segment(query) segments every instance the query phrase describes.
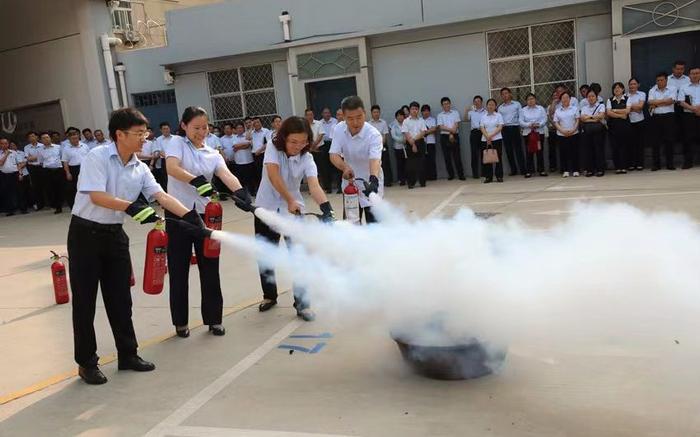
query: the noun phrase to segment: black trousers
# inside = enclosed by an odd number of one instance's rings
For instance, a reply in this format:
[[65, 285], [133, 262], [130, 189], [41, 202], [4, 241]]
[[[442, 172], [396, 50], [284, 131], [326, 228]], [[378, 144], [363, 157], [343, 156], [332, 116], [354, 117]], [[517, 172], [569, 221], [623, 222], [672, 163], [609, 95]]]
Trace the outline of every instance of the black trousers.
[[684, 156], [684, 166], [690, 166], [694, 165], [696, 155], [698, 146], [700, 146], [700, 116], [697, 116], [691, 113], [684, 113], [684, 126], [683, 130], [684, 136], [683, 148]]
[[[594, 173], [599, 173], [604, 172], [606, 168], [605, 161], [605, 128], [599, 123], [583, 123], [583, 132], [580, 137], [582, 153], [584, 158], [584, 167], [587, 172]], [[589, 126], [589, 124], [595, 124], [598, 126]]]
[[[547, 172], [544, 165], [544, 146], [545, 138], [544, 134], [539, 134], [541, 147], [538, 152], [532, 153], [527, 150], [527, 136], [523, 136], [523, 141], [525, 145], [526, 151], [526, 173], [531, 174], [536, 172], [541, 173]], [[535, 160], [538, 167], [535, 170]]]
[[165, 191], [167, 191], [167, 183], [168, 177], [165, 166], [166, 165], [165, 160], [161, 158], [162, 164], [161, 168], [153, 168], [153, 174], [156, 180], [163, 189]]
[[331, 142], [329, 141], [325, 141], [320, 146], [318, 151], [312, 153], [315, 163], [317, 164], [320, 184], [323, 189], [328, 192], [332, 191], [335, 173], [334, 171], [335, 167], [331, 162], [329, 153]]
[[80, 165], [76, 166], [69, 166], [69, 171], [72, 177], [70, 181], [66, 180], [65, 184], [66, 194], [66, 201], [69, 207], [72, 208], [74, 203], [75, 198], [77, 191], [77, 187], [78, 179], [80, 172]]
[[646, 119], [636, 123], [630, 123], [630, 132], [628, 144], [629, 158], [629, 166], [639, 167], [644, 168], [645, 162], [646, 138], [647, 140], [646, 132], [648, 124]]
[[42, 209], [45, 204], [45, 200], [46, 196], [45, 191], [46, 186], [45, 181], [45, 173], [44, 168], [39, 165], [27, 165], [31, 186], [32, 196], [37, 207], [37, 209]]
[[[253, 189], [253, 195], [256, 195], [261, 182], [262, 176], [264, 156], [264, 153], [259, 155], [254, 155], [254, 169], [252, 185]], [[273, 144], [269, 146], [274, 147]]]
[[[261, 285], [263, 291], [263, 295], [265, 299], [276, 301], [278, 296], [278, 292], [274, 270], [258, 262]], [[282, 236], [256, 217], [254, 219], [254, 229], [256, 237], [260, 237], [274, 245], [278, 245]], [[298, 311], [309, 307], [309, 302], [306, 295], [306, 291], [303, 287], [293, 284], [294, 306]], [[285, 241], [288, 247], [291, 245], [291, 240], [285, 236]]]
[[653, 115], [652, 120], [652, 125], [654, 136], [654, 141], [652, 145], [653, 167], [657, 169], [661, 167], [661, 149], [663, 148], [667, 167], [672, 167], [674, 163], [673, 157], [674, 155], [674, 139], [676, 135], [676, 125], [674, 113]]
[[18, 181], [17, 189], [18, 187], [17, 195], [18, 207], [21, 212], [26, 212], [31, 204], [32, 197], [30, 178], [27, 174], [22, 177]]
[[411, 145], [406, 146], [407, 159], [406, 164], [406, 173], [408, 185], [409, 187], [413, 187], [417, 180], [422, 186], [426, 184], [425, 167], [426, 144], [424, 140], [415, 141], [417, 150], [415, 153]]
[[241, 164], [236, 164], [231, 162], [229, 164], [229, 168], [233, 174], [237, 176], [243, 187], [245, 187], [251, 195], [254, 193], [255, 184], [256, 170], [255, 163]]
[[[391, 186], [393, 183], [393, 174], [390, 156], [392, 156], [388, 148], [384, 147], [382, 154], [382, 171], [384, 175], [384, 186]], [[334, 166], [331, 167], [335, 168]]]
[[440, 134], [440, 142], [445, 164], [449, 179], [453, 179], [455, 176], [455, 167], [458, 178], [464, 179], [464, 173], [463, 164], [461, 158], [460, 142], [459, 135], [454, 135], [454, 143], [449, 142], [449, 135], [445, 134]]
[[525, 162], [523, 148], [521, 140], [520, 130], [518, 126], [504, 126], [502, 132], [504, 149], [508, 158], [511, 176], [512, 175], [525, 172]]
[[69, 261], [70, 284], [72, 292], [72, 313], [74, 336], [74, 359], [80, 366], [89, 367], [97, 365], [98, 359], [94, 323], [98, 285], [100, 286], [107, 315], [113, 334], [119, 356], [124, 357], [135, 355], [138, 347], [132, 320], [132, 302], [130, 286], [131, 264], [129, 250], [129, 239], [120, 225], [103, 225], [73, 216], [69, 228], [67, 242]]
[[432, 181], [437, 180], [436, 150], [436, 143], [426, 143], [426, 153], [424, 162], [425, 172], [425, 176], [427, 180]]
[[2, 211], [8, 213], [14, 213], [18, 207], [18, 182], [19, 172], [13, 172], [11, 173], [0, 173], [0, 196]]
[[579, 171], [579, 134], [574, 135], [569, 137], [557, 136], [557, 143], [560, 152], [561, 166], [561, 171], [571, 173]]
[[394, 153], [396, 158], [397, 166], [397, 179], [399, 183], [406, 183], [406, 170], [407, 150], [405, 153], [404, 149], [394, 149]]
[[613, 154], [613, 161], [616, 170], [624, 170], [632, 166], [637, 166], [631, 162], [633, 162], [631, 147], [631, 130], [629, 120], [610, 119], [608, 125], [609, 139]]
[[555, 130], [550, 130], [548, 138], [548, 156], [549, 168], [550, 172], [554, 172], [559, 168], [558, 157], [558, 136]]
[[[200, 279], [201, 299], [201, 312], [204, 325], [216, 325], [222, 323], [223, 303], [219, 272], [219, 258], [206, 258], [203, 253], [203, 240], [197, 240], [189, 234], [179, 225], [177, 220], [166, 220], [166, 231], [168, 235], [168, 249], [167, 254], [170, 278], [169, 283], [171, 320], [174, 326], [183, 326], [188, 325], [189, 295], [189, 278], [190, 262], [193, 245], [196, 256]], [[176, 218], [176, 216], [166, 211], [166, 218]]]
[[55, 209], [59, 209], [62, 208], [64, 201], [64, 196], [65, 174], [63, 168], [46, 168], [46, 181], [48, 189], [48, 194], [50, 206]]
[[482, 134], [479, 129], [472, 129], [470, 132], [470, 149], [471, 165], [472, 177], [477, 179], [480, 175], [480, 171], [482, 154], [482, 149], [481, 138]]
[[[495, 164], [488, 164], [484, 163], [482, 169], [482, 174], [484, 178], [488, 181], [492, 181], [494, 174], [494, 167], [495, 169], [495, 174], [497, 178], [502, 180], [504, 175], [503, 170], [503, 140], [494, 140], [490, 147], [495, 148], [498, 154], [499, 162]], [[487, 143], [482, 141], [481, 146], [482, 150], [481, 153], [487, 148]]]

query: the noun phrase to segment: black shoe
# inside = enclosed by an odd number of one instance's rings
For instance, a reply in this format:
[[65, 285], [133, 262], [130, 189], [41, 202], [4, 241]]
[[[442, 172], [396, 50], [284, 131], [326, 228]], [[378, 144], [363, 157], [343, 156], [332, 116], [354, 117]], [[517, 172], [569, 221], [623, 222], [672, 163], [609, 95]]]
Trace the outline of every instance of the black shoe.
[[384, 187], [392, 187], [393, 184], [391, 183], [386, 183], [385, 182]]
[[19, 212], [23, 215], [29, 214], [28, 213], [28, 211], [27, 210], [23, 210]]
[[108, 381], [106, 377], [97, 366], [91, 367], [85, 367], [79, 366], [78, 374], [82, 380], [91, 385], [99, 385], [104, 384]]
[[485, 178], [487, 179], [484, 179], [483, 183], [486, 184], [491, 183], [494, 181], [490, 178]]
[[539, 176], [543, 177], [547, 177], [548, 175], [549, 174], [545, 172], [541, 172], [540, 171]]
[[448, 181], [450, 181], [454, 180], [454, 176], [449, 176], [448, 179]]
[[644, 169], [644, 167], [643, 166], [640, 166], [636, 167], [636, 170], [639, 171], [643, 171]]
[[414, 189], [415, 187], [415, 185], [408, 185], [408, 189]]
[[682, 169], [689, 169], [693, 167], [693, 165], [691, 164], [684, 164], [682, 167]]
[[554, 167], [550, 167], [549, 172], [550, 173], [556, 173], [557, 169]]
[[269, 310], [277, 304], [277, 300], [272, 300], [266, 299], [261, 302], [259, 306], [259, 310], [260, 312], [264, 312]]
[[139, 372], [147, 372], [155, 370], [155, 365], [152, 363], [144, 360], [137, 355], [133, 355], [128, 357], [118, 359], [118, 370], [131, 370]]
[[503, 178], [497, 178], [497, 182], [499, 183], [503, 183], [504, 182]]
[[621, 172], [621, 174], [627, 174], [627, 170], [626, 169], [622, 169]]
[[420, 187], [426, 187], [426, 183], [422, 183], [421, 182]]
[[209, 328], [209, 332], [210, 332], [215, 336], [224, 336], [226, 331], [224, 327], [222, 326], [218, 326], [210, 325]]
[[16, 214], [13, 212], [10, 212], [6, 213], [7, 218], [8, 217], [13, 216]]
[[176, 326], [176, 335], [181, 338], [186, 338], [190, 336], [190, 332], [189, 328], [185, 327], [186, 328], [178, 329]]
[[478, 176], [472, 176], [473, 179], [480, 179], [480, 177]]
[[604, 176], [604, 172], [597, 172], [596, 175], [596, 177], [600, 177]]
[[518, 174], [518, 172], [510, 172], [509, 175], [509, 176], [513, 177], [511, 176], [517, 176]]
[[532, 176], [532, 174], [528, 173], [524, 175], [524, 178], [531, 178]]
[[634, 171], [635, 169], [635, 167], [633, 166], [631, 166], [626, 169], [629, 171]]
[[464, 176], [460, 176], [459, 179], [461, 181], [465, 181], [466, 179], [466, 177]]
[[406, 182], [404, 181], [400, 181], [399, 184], [401, 186], [405, 186], [406, 184]]
[[56, 208], [54, 212], [54, 214], [59, 214], [63, 212], [62, 209], [63, 208]]
[[671, 165], [669, 165], [665, 168], [668, 170], [676, 170], [676, 167]]
[[305, 308], [301, 309], [296, 309], [297, 316], [301, 318], [305, 321], [310, 322], [315, 320], [315, 313], [309, 308]]
[[660, 168], [655, 166], [651, 168], [651, 171], [654, 172], [660, 170], [658, 169]]

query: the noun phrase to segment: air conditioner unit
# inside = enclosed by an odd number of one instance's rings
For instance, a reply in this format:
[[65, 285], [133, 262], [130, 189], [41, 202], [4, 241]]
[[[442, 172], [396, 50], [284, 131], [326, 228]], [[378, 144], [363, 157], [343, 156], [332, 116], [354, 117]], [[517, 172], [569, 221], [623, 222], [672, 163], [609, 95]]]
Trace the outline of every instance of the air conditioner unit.
[[139, 33], [136, 32], [132, 30], [125, 30], [123, 33], [123, 40], [126, 42], [133, 43], [137, 43], [141, 41], [141, 37], [140, 37]]

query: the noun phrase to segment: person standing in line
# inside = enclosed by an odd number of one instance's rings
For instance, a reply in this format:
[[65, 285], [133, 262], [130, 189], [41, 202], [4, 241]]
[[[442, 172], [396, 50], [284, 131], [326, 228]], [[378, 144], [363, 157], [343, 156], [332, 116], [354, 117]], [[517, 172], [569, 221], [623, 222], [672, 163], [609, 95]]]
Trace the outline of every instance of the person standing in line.
[[479, 180], [482, 155], [482, 144], [481, 140], [482, 134], [480, 126], [480, 119], [486, 114], [486, 110], [483, 105], [483, 97], [478, 95], [473, 98], [473, 102], [470, 108], [465, 111], [467, 121], [469, 121], [471, 126], [470, 135], [470, 152], [471, 162], [472, 178]]
[[653, 161], [652, 171], [658, 171], [661, 167], [661, 150], [663, 147], [666, 161], [666, 168], [669, 170], [675, 170], [674, 159], [674, 145], [673, 140], [676, 136], [676, 130], [674, 110], [674, 105], [678, 94], [675, 88], [668, 86], [667, 81], [668, 81], [666, 72], [661, 72], [656, 75], [656, 85], [648, 92], [648, 104], [652, 119], [652, 128], [655, 140], [652, 147]]
[[388, 145], [389, 128], [387, 123], [381, 117], [381, 109], [379, 105], [373, 105], [371, 108], [371, 118], [368, 122], [379, 131], [382, 136], [383, 145], [382, 156], [382, 169], [384, 176], [384, 187], [392, 187], [393, 175], [391, 165], [390, 155]]
[[592, 86], [588, 93], [586, 102], [580, 102], [579, 119], [582, 126], [580, 140], [583, 152], [585, 172], [586, 177], [590, 177], [594, 175], [598, 178], [604, 176], [606, 167], [605, 152], [605, 127], [604, 122], [606, 113], [605, 104], [598, 101], [598, 95]]
[[323, 141], [320, 145], [318, 154], [316, 155], [319, 159], [316, 163], [321, 174], [321, 184], [326, 193], [331, 193], [333, 188], [332, 185], [335, 168], [330, 162], [329, 152], [332, 139], [333, 131], [338, 122], [334, 117], [333, 119], [330, 108], [322, 108], [322, 117], [320, 121], [321, 131], [323, 134]]
[[[305, 205], [300, 189], [302, 180], [306, 179], [311, 196], [321, 209], [323, 222], [331, 222], [335, 220], [333, 209], [318, 181], [316, 165], [309, 151], [313, 133], [305, 119], [293, 116], [280, 123], [276, 130], [277, 134], [265, 153], [263, 177], [256, 202], [256, 206], [285, 215], [302, 215]], [[258, 307], [260, 312], [268, 311], [277, 304], [278, 294], [275, 272], [269, 266], [259, 263], [260, 280], [263, 293], [263, 300]], [[311, 309], [306, 290], [293, 283], [294, 307], [298, 316], [305, 321], [314, 321], [315, 315]], [[262, 238], [275, 246], [280, 243], [281, 235], [255, 216], [254, 225], [256, 237]], [[294, 243], [286, 236], [285, 243], [289, 247]]]
[[683, 169], [688, 169], [693, 167], [696, 153], [696, 149], [700, 144], [700, 65], [691, 67], [689, 74], [691, 82], [680, 90], [678, 97], [680, 104], [683, 109], [684, 135], [684, 160]]
[[254, 180], [254, 192], [257, 193], [262, 176], [264, 155], [267, 145], [267, 136], [269, 135], [269, 131], [263, 127], [260, 118], [256, 117], [250, 119], [250, 130], [246, 130], [246, 139], [251, 141], [251, 149], [253, 154], [255, 167]]
[[685, 73], [687, 65], [686, 61], [682, 60], [676, 60], [672, 67], [672, 73], [668, 77], [667, 85], [675, 89], [677, 93], [675, 97], [676, 102], [674, 105], [674, 119], [675, 127], [674, 131], [675, 135], [671, 140], [673, 142], [684, 142], [685, 135], [684, 132], [685, 125], [683, 116], [684, 110], [680, 103], [679, 94], [681, 89], [690, 83], [690, 78]]
[[612, 96], [606, 102], [606, 111], [608, 119], [608, 130], [610, 142], [613, 153], [613, 160], [615, 167], [616, 174], [626, 174], [631, 162], [630, 143], [630, 124], [628, 118], [630, 111], [627, 101], [624, 84], [617, 82], [612, 87]]
[[105, 139], [104, 133], [101, 129], [97, 129], [94, 131], [94, 135], [96, 142], [95, 147], [99, 146], [108, 145], [111, 143], [109, 140]]
[[[137, 158], [141, 160], [145, 164], [150, 167], [151, 163], [153, 159], [153, 148], [154, 144], [152, 140], [147, 137], [142, 147], [141, 151], [137, 152]], [[149, 137], [152, 136], [152, 131], [149, 130], [148, 133]]]
[[[527, 105], [521, 109], [519, 116], [519, 121], [522, 132], [524, 143], [526, 146], [526, 172], [525, 177], [530, 178], [537, 170], [540, 176], [548, 176], [544, 164], [544, 150], [545, 131], [547, 120], [547, 112], [543, 107], [537, 104], [537, 99], [534, 93], [529, 93], [526, 98]], [[537, 139], [539, 146], [536, 150], [531, 150], [530, 144], [532, 135]], [[537, 163], [537, 169], [535, 169], [535, 158]]]
[[424, 161], [426, 144], [425, 139], [428, 129], [423, 118], [419, 118], [419, 103], [414, 101], [410, 103], [410, 117], [403, 122], [401, 130], [406, 139], [407, 147], [406, 146], [407, 158], [406, 169], [408, 185], [408, 189], [414, 189], [417, 180], [422, 188], [426, 186], [425, 167]]
[[[246, 138], [245, 127], [242, 122], [235, 123], [235, 130], [232, 143], [232, 160], [234, 164], [230, 169], [232, 173], [237, 175], [242, 184], [251, 195], [256, 195], [255, 176], [255, 164], [252, 152], [252, 142]], [[268, 139], [267, 144], [272, 144]]]
[[332, 183], [327, 185], [323, 185], [330, 177], [331, 168], [330, 157], [323, 154], [322, 146], [324, 145], [325, 138], [322, 122], [315, 119], [315, 114], [311, 108], [307, 108], [305, 111], [304, 116], [313, 133], [313, 137], [310, 141], [310, 148], [314, 161], [317, 165], [318, 171], [320, 175], [320, 180], [325, 191], [329, 193], [332, 187]]
[[513, 100], [511, 90], [505, 86], [500, 92], [502, 103], [498, 108], [498, 112], [502, 115], [505, 124], [502, 131], [503, 142], [511, 171], [509, 176], [514, 176], [520, 173], [525, 174], [525, 162], [521, 140], [519, 121], [519, 115], [522, 105], [518, 102]]
[[64, 140], [60, 143], [62, 153], [65, 148], [70, 146], [70, 137], [75, 133], [77, 133], [78, 137], [79, 142], [80, 141], [80, 137], [81, 131], [77, 128], [72, 126], [67, 128], [65, 132], [65, 136]]
[[14, 216], [18, 207], [18, 194], [19, 166], [17, 153], [9, 148], [9, 140], [5, 138], [0, 138], [0, 195], [0, 200], [4, 200], [0, 204], [0, 209], [8, 216]]
[[84, 140], [84, 142], [88, 147], [91, 150], [97, 146], [97, 142], [95, 138], [91, 129], [87, 128], [85, 128], [82, 132]]
[[66, 187], [66, 201], [71, 209], [73, 206], [77, 190], [78, 179], [80, 172], [82, 162], [85, 157], [90, 151], [89, 147], [80, 141], [80, 135], [76, 132], [72, 132], [69, 138], [69, 146], [63, 149], [61, 158], [63, 169], [65, 173]]
[[629, 110], [630, 133], [628, 145], [630, 158], [628, 170], [633, 170], [642, 171], [644, 168], [646, 136], [645, 134], [647, 125], [647, 121], [645, 120], [644, 107], [646, 103], [646, 94], [639, 90], [639, 81], [635, 78], [631, 78], [628, 83], [629, 89], [629, 93], [627, 99], [627, 107]]
[[27, 166], [27, 160], [25, 152], [21, 150], [18, 150], [17, 144], [11, 141], [8, 148], [16, 153], [16, 159], [18, 170], [18, 181], [17, 202], [21, 214], [27, 214], [32, 201], [30, 178]]
[[400, 187], [406, 185], [406, 162], [407, 158], [406, 145], [406, 140], [402, 130], [402, 126], [405, 119], [403, 110], [400, 109], [395, 112], [395, 118], [390, 127], [390, 131], [393, 142], [393, 149], [397, 164], [397, 176]]
[[582, 100], [586, 100], [587, 98], [588, 91], [590, 91], [590, 86], [586, 84], [584, 84], [579, 87], [579, 91], [580, 97]]
[[[237, 207], [244, 211], [253, 212], [250, 196], [237, 179], [228, 169], [221, 154], [207, 144], [206, 139], [209, 132], [208, 116], [205, 110], [199, 107], [187, 107], [182, 114], [181, 128], [186, 134], [169, 143], [165, 151], [167, 164], [169, 194], [185, 205], [193, 205], [197, 215], [202, 218], [207, 204], [216, 192], [211, 181], [215, 174], [231, 190]], [[167, 221], [166, 226], [168, 237], [168, 249], [167, 253], [170, 279], [169, 284], [171, 318], [178, 337], [185, 338], [189, 336], [188, 318], [189, 312], [189, 274], [191, 254], [194, 246], [199, 274], [202, 298], [201, 309], [203, 323], [209, 326], [209, 332], [216, 336], [225, 336], [225, 330], [222, 324], [223, 302], [219, 272], [219, 258], [209, 258], [204, 255], [204, 239], [192, 235], [175, 222]], [[173, 214], [166, 211], [166, 218], [173, 218]]]
[[497, 153], [498, 159], [498, 163], [484, 163], [482, 172], [484, 177], [484, 183], [491, 183], [493, 180], [495, 166], [495, 174], [498, 182], [503, 182], [503, 164], [502, 159], [503, 141], [502, 130], [504, 126], [504, 122], [501, 114], [497, 110], [497, 103], [495, 99], [488, 99], [486, 107], [486, 113], [480, 119], [480, 129], [482, 133], [481, 141], [483, 150], [490, 149], [495, 149]]
[[365, 189], [360, 192], [359, 200], [360, 206], [360, 221], [364, 215], [367, 224], [375, 223], [376, 219], [372, 212], [369, 197], [371, 193], [375, 193], [382, 198], [384, 190], [381, 166], [382, 142], [381, 134], [372, 126], [366, 122], [366, 114], [362, 99], [357, 96], [350, 96], [342, 99], [341, 106], [345, 121], [338, 124], [334, 130], [331, 148], [331, 162], [342, 172], [343, 182], [343, 189], [351, 182], [358, 178], [363, 179], [366, 183]]
[[425, 179], [432, 181], [437, 180], [436, 153], [436, 140], [435, 133], [438, 129], [436, 119], [431, 114], [431, 109], [429, 105], [425, 104], [421, 106], [421, 112], [422, 118], [427, 128], [425, 139], [426, 147], [426, 154], [424, 158], [424, 169]]
[[60, 146], [62, 142], [61, 139], [61, 135], [59, 132], [55, 131], [50, 131], [49, 133], [51, 140], [52, 144], [55, 144]]
[[176, 138], [176, 136], [172, 134], [172, 128], [168, 122], [161, 122], [159, 126], [161, 134], [154, 142], [153, 151], [154, 161], [153, 165], [154, 169], [153, 173], [156, 179], [163, 189], [165, 191], [167, 191], [167, 182], [168, 178], [165, 166], [165, 150], [168, 144]]
[[556, 172], [558, 168], [561, 168], [558, 162], [558, 145], [557, 141], [558, 137], [556, 128], [553, 120], [554, 114], [560, 103], [560, 95], [559, 88], [555, 88], [553, 92], [551, 101], [547, 109], [548, 117], [548, 154], [549, 172], [552, 173]]
[[[227, 122], [223, 124], [223, 134], [219, 139], [221, 146], [220, 154], [222, 155], [228, 169], [239, 178], [239, 180], [244, 187], [248, 187], [246, 185], [245, 179], [236, 167], [234, 157], [234, 144], [235, 142], [234, 127], [233, 123]], [[221, 183], [216, 187], [219, 192], [229, 190]], [[244, 123], [240, 123], [242, 127]], [[252, 154], [251, 159], [252, 161]]]
[[38, 137], [37, 133], [30, 131], [27, 135], [28, 144], [24, 148], [27, 161], [27, 169], [29, 173], [29, 178], [31, 183], [32, 195], [35, 205], [36, 210], [38, 211], [44, 208], [46, 196], [46, 190], [45, 177], [39, 154], [43, 146], [38, 141]]
[[40, 135], [40, 139], [43, 146], [39, 153], [39, 159], [42, 164], [44, 171], [50, 206], [54, 209], [54, 214], [61, 214], [64, 201], [65, 172], [61, 160], [61, 145], [51, 143], [51, 137], [47, 131]]
[[[337, 189], [335, 194], [342, 194], [342, 188], [343, 180], [341, 171], [336, 168], [336, 167], [332, 165], [333, 175], [333, 179], [336, 183]], [[339, 108], [336, 112], [336, 116], [335, 117], [338, 123], [345, 121], [345, 118], [342, 109]]]
[[455, 170], [458, 177], [462, 181], [466, 180], [461, 156], [459, 132], [459, 124], [461, 120], [460, 112], [451, 108], [451, 101], [449, 97], [443, 97], [441, 100], [442, 112], [438, 114], [437, 120], [438, 128], [440, 131], [440, 141], [446, 168], [448, 175], [448, 180], [453, 180], [455, 176]]
[[567, 178], [571, 175], [575, 177], [579, 177], [579, 140], [578, 136], [579, 120], [579, 112], [578, 108], [571, 105], [571, 97], [568, 91], [563, 91], [560, 95], [560, 104], [553, 117], [553, 121], [557, 131], [557, 142], [561, 152], [562, 173], [562, 177]]

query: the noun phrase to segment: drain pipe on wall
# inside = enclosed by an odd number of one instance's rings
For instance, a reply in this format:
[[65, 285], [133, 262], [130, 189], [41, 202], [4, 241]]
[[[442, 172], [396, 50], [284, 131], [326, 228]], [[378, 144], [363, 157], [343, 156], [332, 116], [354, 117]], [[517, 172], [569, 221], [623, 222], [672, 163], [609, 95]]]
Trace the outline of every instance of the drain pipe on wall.
[[118, 75], [121, 94], [122, 100], [122, 107], [125, 107], [129, 105], [128, 100], [127, 90], [125, 78], [125, 74], [126, 68], [123, 63], [119, 62], [114, 68]]
[[121, 39], [114, 37], [110, 37], [104, 32], [100, 37], [103, 54], [104, 65], [110, 94], [110, 98], [113, 110], [119, 109], [120, 105], [113, 65], [112, 60], [111, 45], [121, 45], [122, 43]]

